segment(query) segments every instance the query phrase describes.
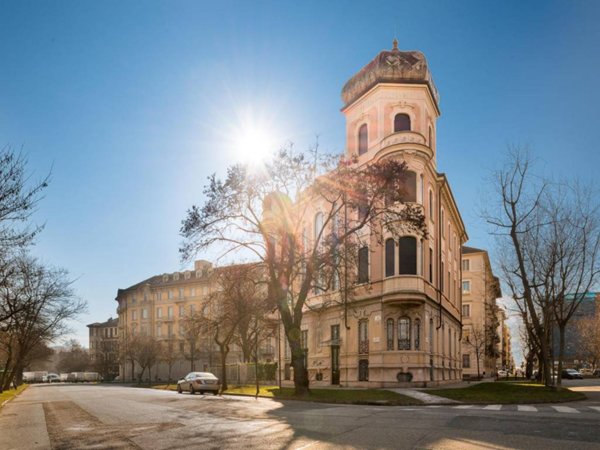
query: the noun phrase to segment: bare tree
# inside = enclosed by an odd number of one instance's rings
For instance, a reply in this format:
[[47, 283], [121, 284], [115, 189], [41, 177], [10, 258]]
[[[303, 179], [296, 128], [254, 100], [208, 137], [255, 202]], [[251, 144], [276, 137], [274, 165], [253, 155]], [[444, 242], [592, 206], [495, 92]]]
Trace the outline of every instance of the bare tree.
[[169, 385], [172, 380], [172, 369], [174, 365], [178, 360], [179, 356], [178, 352], [176, 348], [176, 341], [170, 336], [169, 339], [161, 343], [161, 347], [160, 351], [159, 360], [167, 366], [168, 380]]
[[[427, 234], [421, 208], [404, 202], [406, 193], [405, 183], [407, 175], [405, 164], [391, 158], [359, 167], [356, 161], [317, 155], [306, 156], [287, 149], [276, 154], [263, 170], [254, 171], [240, 165], [229, 168], [225, 181], [212, 176], [204, 191], [206, 199], [203, 206], [192, 206], [180, 229], [185, 242], [181, 249], [182, 257], [187, 260], [200, 251], [216, 246], [222, 250], [222, 255], [250, 255], [264, 267], [269, 305], [278, 310], [291, 351], [296, 396], [308, 393], [309, 381], [301, 339], [301, 324], [308, 297], [314, 292], [336, 291], [344, 305], [355, 280], [358, 249], [364, 246], [366, 237], [381, 242], [385, 231], [396, 234], [402, 229]], [[321, 215], [315, 227], [315, 205]]]
[[1, 388], [6, 388], [13, 380], [20, 385], [22, 372], [32, 351], [41, 343], [49, 343], [64, 335], [69, 329], [67, 323], [85, 310], [86, 304], [74, 295], [67, 272], [62, 269], [56, 269], [43, 265], [33, 258], [26, 256], [22, 256], [14, 260], [14, 274], [10, 286], [5, 286], [0, 293], [5, 302], [14, 306], [13, 312], [10, 318], [2, 323], [3, 330], [8, 336], [10, 358], [10, 364], [4, 364], [10, 371], [9, 376], [4, 378], [4, 384]]
[[477, 369], [477, 378], [481, 379], [481, 362], [485, 355], [487, 343], [485, 325], [482, 324], [470, 327], [463, 332], [463, 341], [467, 346], [473, 350], [476, 359]]
[[501, 248], [501, 266], [506, 283], [510, 288], [522, 317], [526, 319], [532, 346], [537, 351], [544, 382], [551, 385], [552, 354], [556, 353], [551, 344], [553, 327], [558, 325], [561, 341], [558, 351], [559, 359], [558, 383], [562, 382], [560, 377], [564, 352], [564, 329], [579, 306], [587, 290], [597, 281], [599, 271], [598, 258], [600, 247], [600, 234], [598, 226], [598, 207], [592, 203], [592, 197], [583, 190], [565, 183], [552, 182], [532, 173], [532, 160], [526, 151], [517, 148], [509, 150], [509, 160], [506, 166], [494, 174], [498, 203], [497, 211], [485, 215], [489, 224], [494, 225], [494, 233], [498, 235]]
[[183, 317], [180, 322], [183, 332], [183, 339], [186, 345], [183, 354], [184, 358], [190, 361], [190, 371], [196, 371], [196, 361], [201, 353], [200, 338], [206, 330], [208, 324], [207, 320], [201, 311], [193, 311]]
[[62, 372], [82, 372], [88, 370], [91, 364], [88, 350], [82, 347], [80, 343], [75, 339], [71, 339], [65, 344], [66, 348], [59, 353], [58, 370]]
[[151, 382], [151, 369], [158, 361], [160, 353], [160, 344], [153, 336], [145, 335], [139, 335], [132, 338], [130, 345], [132, 357], [138, 365], [140, 370], [138, 374], [138, 383], [142, 382], [145, 371], [148, 370], [148, 378]]

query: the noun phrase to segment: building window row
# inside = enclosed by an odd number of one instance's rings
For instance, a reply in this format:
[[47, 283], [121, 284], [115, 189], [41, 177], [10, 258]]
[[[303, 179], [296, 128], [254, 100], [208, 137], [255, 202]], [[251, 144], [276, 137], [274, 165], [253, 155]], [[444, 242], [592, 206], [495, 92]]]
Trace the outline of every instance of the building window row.
[[[409, 115], [403, 113], [395, 114], [394, 121], [394, 133], [404, 131], [411, 131], [411, 120]], [[367, 124], [363, 124], [359, 127], [358, 136], [358, 154], [361, 155], [368, 151], [368, 128]]]

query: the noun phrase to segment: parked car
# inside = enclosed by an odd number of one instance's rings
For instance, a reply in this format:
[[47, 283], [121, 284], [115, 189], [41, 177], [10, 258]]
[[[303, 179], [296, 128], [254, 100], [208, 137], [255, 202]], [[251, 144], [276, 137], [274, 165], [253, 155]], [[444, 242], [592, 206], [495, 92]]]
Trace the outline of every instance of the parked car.
[[500, 369], [497, 373], [498, 378], [503, 378], [508, 376], [508, 372], [505, 370]]
[[573, 369], [567, 369], [562, 371], [561, 375], [563, 379], [583, 379], [583, 377], [577, 370]]
[[61, 380], [59, 375], [55, 373], [49, 373], [43, 378], [43, 382], [51, 383], [56, 382], [60, 382]]
[[595, 369], [592, 375], [598, 377], [600, 377], [600, 369]]
[[207, 372], [191, 372], [182, 379], [177, 382], [177, 392], [181, 394], [184, 390], [189, 391], [192, 395], [199, 391], [202, 395], [206, 392], [211, 392], [215, 395], [217, 395], [221, 386], [218, 378], [214, 374]]

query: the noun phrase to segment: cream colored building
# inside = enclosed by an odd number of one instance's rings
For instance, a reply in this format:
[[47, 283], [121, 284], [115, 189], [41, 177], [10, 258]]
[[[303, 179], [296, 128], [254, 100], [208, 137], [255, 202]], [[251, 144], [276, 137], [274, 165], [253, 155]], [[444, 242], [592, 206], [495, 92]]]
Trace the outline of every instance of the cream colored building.
[[[120, 375], [122, 380], [130, 380], [139, 374], [139, 367], [124, 358], [133, 336], [153, 336], [164, 346], [170, 344], [173, 359], [171, 371], [171, 377], [175, 379], [180, 378], [192, 370], [209, 370], [218, 371], [220, 363], [218, 346], [214, 343], [213, 336], [208, 332], [203, 332], [196, 348], [194, 361], [192, 366], [190, 346], [184, 335], [183, 319], [190, 315], [201, 311], [203, 315], [211, 317], [210, 294], [216, 290], [215, 279], [212, 275], [214, 269], [209, 261], [197, 260], [193, 270], [156, 275], [125, 289], [119, 289], [117, 295], [119, 322], [119, 342], [121, 350]], [[168, 367], [166, 362], [162, 361], [152, 368], [152, 380], [166, 380], [168, 376]], [[238, 346], [232, 344], [227, 363], [234, 363], [243, 360]], [[275, 357], [272, 343], [267, 343], [264, 348], [270, 348], [272, 354], [268, 355], [262, 350], [262, 358], [267, 359]]]
[[478, 376], [478, 361], [479, 363], [479, 376], [492, 377], [496, 370], [501, 354], [502, 335], [499, 329], [497, 299], [501, 297], [500, 284], [498, 278], [494, 276], [487, 251], [471, 247], [463, 246], [462, 251], [462, 320], [463, 324], [462, 355], [463, 378], [472, 378]]
[[107, 321], [100, 323], [97, 322], [87, 325], [89, 329], [89, 352], [93, 366], [103, 377], [107, 381], [112, 381], [119, 373], [119, 366], [118, 362], [119, 356], [119, 348], [118, 335], [119, 323], [118, 319], [110, 317]]
[[[428, 237], [413, 235], [387, 236], [382, 244], [373, 239], [359, 253], [358, 283], [346, 317], [339, 301], [340, 291], [314, 295], [308, 300], [311, 310], [306, 309], [302, 325], [302, 339], [306, 353], [311, 385], [342, 385], [367, 387], [432, 385], [461, 379], [461, 247], [468, 238], [446, 176], [437, 169], [436, 127], [439, 114], [439, 96], [423, 53], [415, 51], [400, 51], [394, 41], [394, 48], [380, 53], [347, 82], [342, 91], [343, 113], [346, 120], [346, 156], [357, 155], [359, 166], [387, 158], [395, 158], [406, 162], [409, 171], [406, 200], [422, 208], [428, 229]], [[317, 203], [310, 223], [303, 224], [310, 239], [322, 226]], [[284, 380], [292, 380], [290, 353], [286, 345], [282, 367]], [[332, 305], [314, 312], [315, 306]]]

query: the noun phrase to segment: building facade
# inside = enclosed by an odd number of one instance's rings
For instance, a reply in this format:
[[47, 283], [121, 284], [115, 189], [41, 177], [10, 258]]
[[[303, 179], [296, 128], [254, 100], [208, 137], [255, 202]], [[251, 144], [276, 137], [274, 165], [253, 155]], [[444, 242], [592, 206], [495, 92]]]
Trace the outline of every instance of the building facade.
[[[219, 348], [214, 339], [214, 328], [200, 326], [196, 332], [186, 327], [186, 321], [193, 317], [213, 320], [217, 311], [219, 286], [217, 274], [222, 268], [214, 268], [210, 261], [196, 260], [193, 270], [189, 270], [153, 276], [126, 289], [119, 289], [117, 296], [119, 321], [120, 371], [121, 379], [127, 381], [138, 379], [141, 371], [140, 366], [132, 359], [133, 347], [137, 337], [151, 337], [157, 341], [161, 349], [155, 363], [149, 371], [145, 371], [143, 379], [162, 381], [181, 378], [191, 371], [211, 371], [219, 375], [221, 369]], [[259, 359], [263, 362], [271, 362], [276, 359], [275, 348], [275, 337], [261, 337], [259, 344]], [[244, 360], [242, 347], [232, 342], [227, 359], [228, 364], [240, 363]], [[239, 369], [233, 368], [233, 373], [239, 376]], [[229, 375], [230, 380], [236, 377]]]
[[[415, 51], [400, 51], [395, 40], [393, 49], [381, 52], [346, 83], [342, 91], [343, 113], [346, 120], [346, 157], [355, 157], [358, 167], [390, 158], [406, 162], [407, 169], [405, 201], [419, 207], [425, 216], [428, 233], [426, 237], [408, 233], [397, 236], [385, 236], [384, 243], [365, 235], [366, 246], [359, 250], [356, 287], [349, 307], [346, 311], [339, 301], [330, 301], [333, 297], [342, 295], [341, 291], [313, 294], [308, 300], [301, 331], [311, 385], [340, 385], [374, 387], [410, 386], [443, 383], [461, 378], [461, 248], [467, 239], [465, 228], [445, 175], [437, 170], [436, 122], [440, 115], [439, 96], [423, 53]], [[321, 231], [319, 204], [314, 204], [314, 222], [302, 224], [309, 239]], [[290, 350], [282, 343], [285, 349], [281, 366], [283, 380], [293, 379]], [[322, 309], [317, 305], [331, 305]]]
[[89, 347], [91, 362], [95, 370], [99, 372], [106, 381], [112, 381], [119, 373], [119, 319], [110, 317], [106, 322], [89, 324]]
[[461, 346], [462, 350], [462, 358], [463, 378], [484, 377], [491, 377], [495, 374], [501, 355], [502, 331], [499, 327], [497, 299], [501, 296], [500, 284], [498, 278], [494, 276], [487, 251], [471, 247], [463, 246], [462, 251], [462, 316], [463, 330]]

